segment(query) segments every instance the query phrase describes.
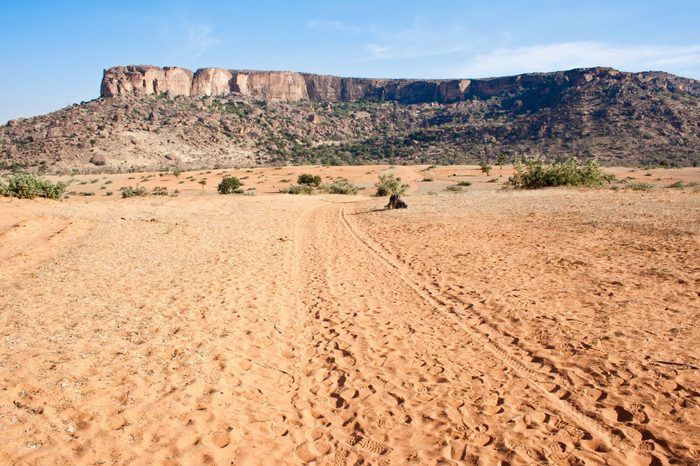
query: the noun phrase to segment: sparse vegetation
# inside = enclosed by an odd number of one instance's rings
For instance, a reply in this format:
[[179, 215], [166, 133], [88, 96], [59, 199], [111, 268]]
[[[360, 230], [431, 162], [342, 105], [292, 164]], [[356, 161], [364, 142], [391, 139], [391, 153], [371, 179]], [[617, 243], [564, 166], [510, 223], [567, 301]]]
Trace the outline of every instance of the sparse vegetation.
[[452, 185], [445, 188], [445, 191], [450, 192], [456, 193], [457, 192], [462, 192], [463, 190], [461, 186], [453, 185]]
[[538, 156], [534, 158], [525, 158], [516, 165], [516, 173], [508, 179], [508, 184], [521, 189], [535, 189], [559, 186], [590, 187], [601, 187], [611, 182], [615, 177], [602, 171], [595, 161], [589, 161], [583, 164], [574, 158], [570, 158], [548, 162]]
[[650, 191], [654, 189], [654, 187], [652, 184], [648, 183], [640, 182], [636, 182], [638, 183], [628, 183], [624, 188], [636, 191]]
[[19, 173], [11, 176], [6, 183], [0, 182], [0, 195], [14, 197], [24, 199], [31, 199], [39, 197], [57, 200], [62, 198], [67, 185], [63, 183], [57, 183], [25, 173]]
[[491, 169], [492, 171], [492, 166], [490, 165], [485, 161], [481, 161], [479, 165], [482, 172], [487, 176], [489, 176]]
[[151, 193], [152, 195], [163, 196], [167, 196], [168, 194], [168, 188], [166, 187], [159, 186], [153, 188]]
[[457, 184], [457, 186], [467, 187], [472, 185], [473, 184], [469, 181], [459, 181]]
[[320, 187], [321, 190], [327, 193], [332, 194], [338, 194], [355, 195], [360, 191], [360, 187], [352, 183], [345, 179], [339, 179], [341, 180], [336, 180], [329, 184], [325, 184]]
[[380, 197], [395, 194], [401, 195], [405, 193], [408, 188], [408, 184], [402, 184], [400, 178], [392, 174], [379, 174], [379, 181], [375, 184], [376, 190], [376, 196]]
[[244, 192], [240, 189], [242, 185], [241, 181], [236, 177], [224, 177], [217, 187], [218, 194], [240, 194]]
[[121, 188], [122, 198], [139, 197], [144, 197], [148, 195], [148, 192], [145, 187], [139, 186], [138, 185], [135, 187], [129, 186], [125, 186]]
[[296, 182], [300, 185], [306, 185], [315, 187], [319, 187], [322, 181], [321, 177], [317, 175], [307, 174], [300, 174]]
[[677, 181], [667, 186], [667, 188], [682, 189], [686, 186], [685, 185], [682, 181]]
[[434, 179], [430, 177], [426, 177], [422, 179], [421, 182], [432, 182], [433, 180]]
[[311, 185], [302, 185], [298, 184], [296, 185], [291, 185], [285, 188], [280, 189], [279, 192], [286, 194], [304, 194], [309, 195], [313, 193], [314, 189]]

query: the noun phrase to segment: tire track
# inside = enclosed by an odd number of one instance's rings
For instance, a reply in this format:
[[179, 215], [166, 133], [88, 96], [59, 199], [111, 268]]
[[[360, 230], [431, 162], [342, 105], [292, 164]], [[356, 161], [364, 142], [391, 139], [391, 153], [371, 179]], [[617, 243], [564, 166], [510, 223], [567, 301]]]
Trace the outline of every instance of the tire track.
[[[629, 440], [596, 418], [583, 411], [571, 401], [574, 391], [558, 378], [550, 374], [542, 374], [520, 359], [504, 346], [498, 343], [488, 334], [476, 326], [484, 323], [493, 328], [482, 315], [470, 316], [465, 311], [461, 312], [447, 304], [447, 299], [426, 283], [417, 283], [406, 269], [406, 265], [392, 258], [384, 248], [361, 234], [348, 218], [345, 208], [341, 206], [339, 214], [341, 222], [349, 231], [356, 241], [371, 251], [386, 268], [393, 272], [409, 287], [426, 302], [449, 317], [472, 338], [481, 342], [484, 347], [504, 364], [537, 388], [556, 406], [565, 412], [579, 424], [589, 429], [608, 441], [610, 445], [622, 449], [626, 454], [634, 451], [634, 447]], [[476, 321], [476, 325], [466, 325], [461, 317]], [[571, 395], [565, 400], [556, 395], [567, 392]], [[496, 330], [501, 340], [507, 337]], [[562, 425], [563, 430], [574, 426]]]

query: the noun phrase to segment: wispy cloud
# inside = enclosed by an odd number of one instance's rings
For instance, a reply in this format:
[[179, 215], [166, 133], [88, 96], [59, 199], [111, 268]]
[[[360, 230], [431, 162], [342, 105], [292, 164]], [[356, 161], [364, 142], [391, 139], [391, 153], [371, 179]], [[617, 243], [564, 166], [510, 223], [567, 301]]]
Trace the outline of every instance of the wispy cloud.
[[442, 25], [438, 27], [425, 24], [420, 18], [414, 18], [413, 23], [408, 27], [396, 30], [381, 28], [375, 25], [368, 29], [374, 40], [365, 46], [366, 55], [363, 59], [371, 61], [415, 58], [454, 54], [474, 49], [480, 42], [467, 30], [460, 25]]
[[671, 46], [667, 45], [617, 45], [593, 41], [581, 41], [495, 49], [489, 52], [476, 54], [459, 66], [446, 68], [447, 74], [453, 77], [483, 77], [509, 75], [528, 72], [550, 71], [593, 66], [609, 66], [628, 71], [661, 70], [692, 76], [700, 74], [700, 45]]
[[311, 20], [306, 23], [307, 28], [312, 30], [319, 31], [338, 31], [351, 33], [355, 34], [364, 32], [364, 28], [354, 25], [339, 21], [333, 20]]
[[210, 25], [202, 23], [195, 23], [182, 19], [183, 27], [184, 27], [187, 39], [187, 45], [184, 54], [188, 55], [191, 58], [197, 58], [213, 47], [220, 45], [223, 42], [213, 34], [213, 29]]

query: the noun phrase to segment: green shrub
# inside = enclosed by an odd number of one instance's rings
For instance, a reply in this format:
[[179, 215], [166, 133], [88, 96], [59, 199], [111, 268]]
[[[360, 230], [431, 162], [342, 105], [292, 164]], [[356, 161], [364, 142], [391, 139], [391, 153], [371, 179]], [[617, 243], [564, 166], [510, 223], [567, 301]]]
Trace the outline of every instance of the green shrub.
[[685, 187], [684, 183], [681, 181], [677, 181], [667, 186], [667, 188], [670, 188], [681, 189]]
[[508, 183], [517, 188], [526, 189], [534, 189], [558, 186], [593, 187], [600, 187], [614, 180], [614, 176], [604, 173], [595, 161], [590, 161], [584, 164], [573, 158], [548, 162], [540, 158], [526, 158], [516, 165], [516, 173], [508, 179]]
[[325, 192], [331, 194], [340, 194], [355, 195], [359, 192], [360, 188], [359, 186], [353, 184], [347, 180], [343, 179], [337, 180], [329, 184], [322, 185], [320, 189]]
[[8, 180], [7, 183], [0, 186], [0, 194], [25, 199], [31, 199], [38, 197], [53, 199], [61, 199], [67, 185], [62, 183], [55, 183], [49, 180], [39, 178], [31, 174], [23, 173], [13, 174]]
[[462, 187], [456, 185], [452, 185], [445, 188], [445, 191], [452, 192], [462, 192]]
[[125, 186], [121, 188], [122, 198], [137, 197], [144, 197], [148, 195], [148, 193], [145, 187], [138, 186], [134, 187], [130, 186]]
[[629, 189], [637, 191], [649, 191], [653, 190], [654, 186], [649, 183], [640, 182], [636, 183], [630, 183], [625, 186], [626, 189]]
[[466, 187], [471, 186], [472, 183], [469, 181], [459, 181], [457, 184], [457, 186], [462, 186]]
[[317, 175], [307, 174], [300, 174], [296, 182], [300, 185], [306, 185], [315, 187], [319, 187], [321, 183], [321, 177]]
[[402, 184], [400, 178], [392, 174], [387, 174], [385, 175], [379, 175], [379, 181], [375, 184], [376, 190], [376, 196], [380, 197], [395, 194], [401, 195], [405, 193], [408, 188], [408, 184]]
[[240, 194], [244, 191], [240, 189], [242, 185], [241, 181], [236, 177], [224, 177], [217, 187], [217, 191], [221, 194]]
[[154, 187], [151, 194], [154, 195], [163, 196], [167, 196], [168, 194], [168, 188], [166, 187]]
[[480, 163], [480, 167], [481, 171], [487, 175], [487, 177], [492, 169], [492, 167], [485, 161], [481, 161]]
[[280, 193], [291, 194], [305, 194], [309, 195], [313, 193], [313, 187], [308, 185], [290, 185], [289, 187], [283, 188], [279, 190]]
[[421, 180], [423, 182], [432, 182], [433, 180], [434, 179], [430, 177], [426, 177]]

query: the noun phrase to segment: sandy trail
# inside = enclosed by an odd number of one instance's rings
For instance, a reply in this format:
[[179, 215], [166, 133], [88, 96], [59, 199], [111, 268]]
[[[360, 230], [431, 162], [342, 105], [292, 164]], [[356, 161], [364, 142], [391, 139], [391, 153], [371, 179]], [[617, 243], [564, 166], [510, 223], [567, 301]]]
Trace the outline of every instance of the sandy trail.
[[[697, 323], [698, 311], [700, 205], [695, 194], [620, 195], [616, 193], [558, 190], [535, 193], [497, 193], [486, 184], [474, 193], [411, 196], [408, 211], [380, 211], [383, 200], [337, 196], [198, 196], [80, 202], [4, 202], [0, 252], [3, 278], [0, 293], [0, 464], [310, 464], [697, 464], [699, 431]], [[409, 182], [421, 176], [418, 171], [396, 169]]]

